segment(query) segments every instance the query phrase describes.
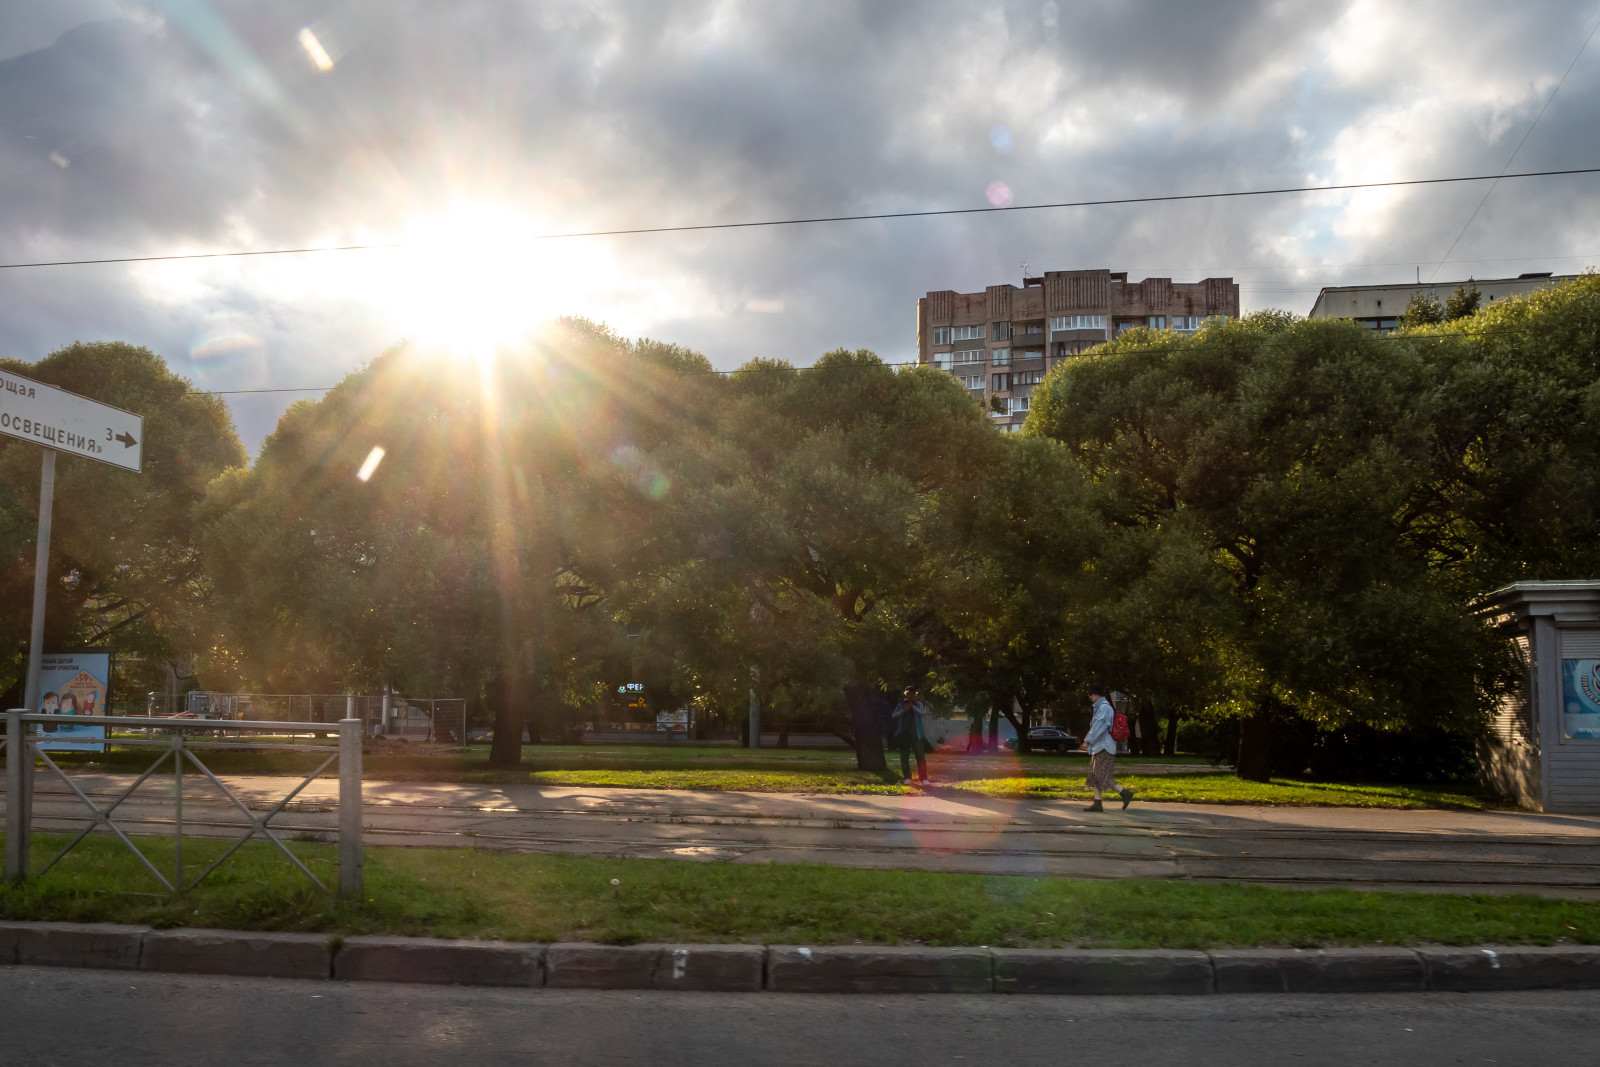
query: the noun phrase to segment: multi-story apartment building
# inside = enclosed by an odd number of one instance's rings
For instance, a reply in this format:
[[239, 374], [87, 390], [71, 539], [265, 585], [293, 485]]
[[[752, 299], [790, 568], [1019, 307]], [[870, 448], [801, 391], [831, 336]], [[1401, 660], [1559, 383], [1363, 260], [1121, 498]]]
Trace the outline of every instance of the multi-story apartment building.
[[1399, 321], [1412, 296], [1419, 293], [1430, 295], [1443, 304], [1459, 286], [1476, 285], [1481, 295], [1481, 308], [1509, 297], [1526, 295], [1540, 288], [1574, 280], [1578, 275], [1554, 275], [1550, 272], [1520, 274], [1517, 278], [1510, 278], [1441, 282], [1327, 287], [1322, 289], [1307, 317], [1311, 319], [1349, 318], [1381, 333], [1391, 333], [1399, 328]]
[[979, 293], [931, 292], [918, 300], [918, 363], [932, 364], [955, 375], [985, 409], [1001, 408], [991, 416], [1003, 429], [1015, 430], [1026, 418], [1034, 386], [1057, 364], [1135, 326], [1192, 334], [1205, 319], [1218, 316], [1237, 318], [1240, 312], [1239, 286], [1229, 278], [1208, 278], [1196, 283], [1174, 283], [1170, 278], [1150, 278], [1131, 284], [1125, 272], [1084, 270], [1047, 272], [1040, 277], [1024, 277], [1024, 286], [994, 285]]

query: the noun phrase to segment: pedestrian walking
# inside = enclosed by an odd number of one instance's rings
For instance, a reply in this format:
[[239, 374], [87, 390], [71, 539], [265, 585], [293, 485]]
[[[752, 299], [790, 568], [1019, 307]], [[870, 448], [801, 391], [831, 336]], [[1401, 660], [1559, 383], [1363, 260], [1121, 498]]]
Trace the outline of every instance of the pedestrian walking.
[[1091, 812], [1103, 812], [1102, 797], [1107, 790], [1121, 797], [1123, 810], [1127, 808], [1134, 795], [1133, 790], [1119, 786], [1114, 777], [1114, 769], [1117, 740], [1113, 734], [1117, 713], [1107, 697], [1105, 687], [1093, 685], [1087, 688], [1093, 711], [1091, 724], [1081, 748], [1090, 754], [1091, 762], [1087, 783], [1093, 794], [1093, 803], [1085, 810]]
[[902, 770], [902, 784], [910, 784], [910, 756], [914, 751], [919, 781], [925, 784], [929, 781], [925, 757], [926, 739], [921, 715], [926, 709], [917, 699], [917, 690], [908, 686], [904, 691], [902, 700], [895, 708], [892, 714], [892, 735], [897, 742]]

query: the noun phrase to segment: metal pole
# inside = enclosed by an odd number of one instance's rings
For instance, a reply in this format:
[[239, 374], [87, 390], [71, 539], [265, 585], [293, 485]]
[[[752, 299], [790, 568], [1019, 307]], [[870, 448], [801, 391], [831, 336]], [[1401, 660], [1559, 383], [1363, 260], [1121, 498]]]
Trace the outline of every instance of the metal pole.
[[[36, 539], [36, 554], [30, 639], [24, 693], [24, 708], [29, 712], [41, 711], [42, 661], [49, 569], [49, 560], [55, 479], [56, 449], [44, 448], [41, 460], [41, 477]], [[21, 760], [23, 812], [31, 827], [31, 803], [33, 788], [33, 759]]]
[[29, 712], [38, 712], [40, 708], [43, 642], [48, 582], [48, 571], [55, 476], [56, 449], [46, 448], [43, 452], [41, 467], [41, 482], [38, 517], [31, 631], [25, 687], [24, 706]]
[[360, 899], [363, 892], [362, 813], [362, 750], [363, 720], [348, 717], [340, 722], [339, 793], [339, 896]]
[[174, 764], [175, 806], [175, 876], [173, 885], [180, 894], [184, 889], [182, 828], [183, 830], [183, 757], [184, 735], [182, 730], [174, 730], [172, 749]]
[[31, 827], [27, 781], [23, 766], [31, 762], [32, 753], [27, 741], [21, 710], [7, 711], [6, 781], [7, 787], [5, 873], [7, 880], [17, 882], [24, 880], [29, 869], [29, 851]]
[[381, 714], [382, 732], [386, 735], [391, 732], [391, 717], [393, 713], [392, 697], [386, 685], [383, 690], [382, 699]]
[[[756, 749], [760, 748], [760, 716], [761, 706], [757, 689], [754, 684], [750, 690], [749, 719], [749, 749]], [[758, 668], [751, 668], [751, 675], [753, 683], [759, 683], [759, 672]]]

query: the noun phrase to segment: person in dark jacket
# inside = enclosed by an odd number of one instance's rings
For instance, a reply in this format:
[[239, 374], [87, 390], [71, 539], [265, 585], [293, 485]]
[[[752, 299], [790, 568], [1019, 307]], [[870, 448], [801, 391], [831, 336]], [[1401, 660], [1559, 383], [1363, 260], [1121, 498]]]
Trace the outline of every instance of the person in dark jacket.
[[910, 756], [914, 751], [919, 781], [926, 785], [928, 779], [925, 753], [927, 746], [922, 717], [926, 707], [916, 700], [917, 694], [916, 688], [906, 687], [902, 700], [895, 708], [891, 716], [891, 736], [896, 740], [899, 751], [902, 770], [902, 784], [910, 784]]

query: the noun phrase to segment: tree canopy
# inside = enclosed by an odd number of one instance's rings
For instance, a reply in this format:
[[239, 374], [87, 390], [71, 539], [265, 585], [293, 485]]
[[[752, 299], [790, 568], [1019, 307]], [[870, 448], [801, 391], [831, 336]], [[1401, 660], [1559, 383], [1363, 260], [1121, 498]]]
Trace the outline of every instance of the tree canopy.
[[[72, 456], [61, 456], [56, 468], [45, 637], [47, 650], [113, 645], [128, 654], [121, 665], [125, 682], [153, 682], [153, 678], [127, 671], [139, 662], [147, 668], [209, 643], [210, 573], [192, 535], [198, 508], [213, 477], [244, 463], [245, 455], [220, 397], [198, 393], [151, 351], [121, 342], [71, 344], [33, 363], [3, 359], [3, 368], [141, 415], [144, 419], [143, 470], [138, 474]], [[0, 690], [12, 691], [12, 706], [20, 702], [30, 624], [40, 478], [40, 447], [0, 436], [0, 554], [9, 562], [0, 574], [0, 649]]]

